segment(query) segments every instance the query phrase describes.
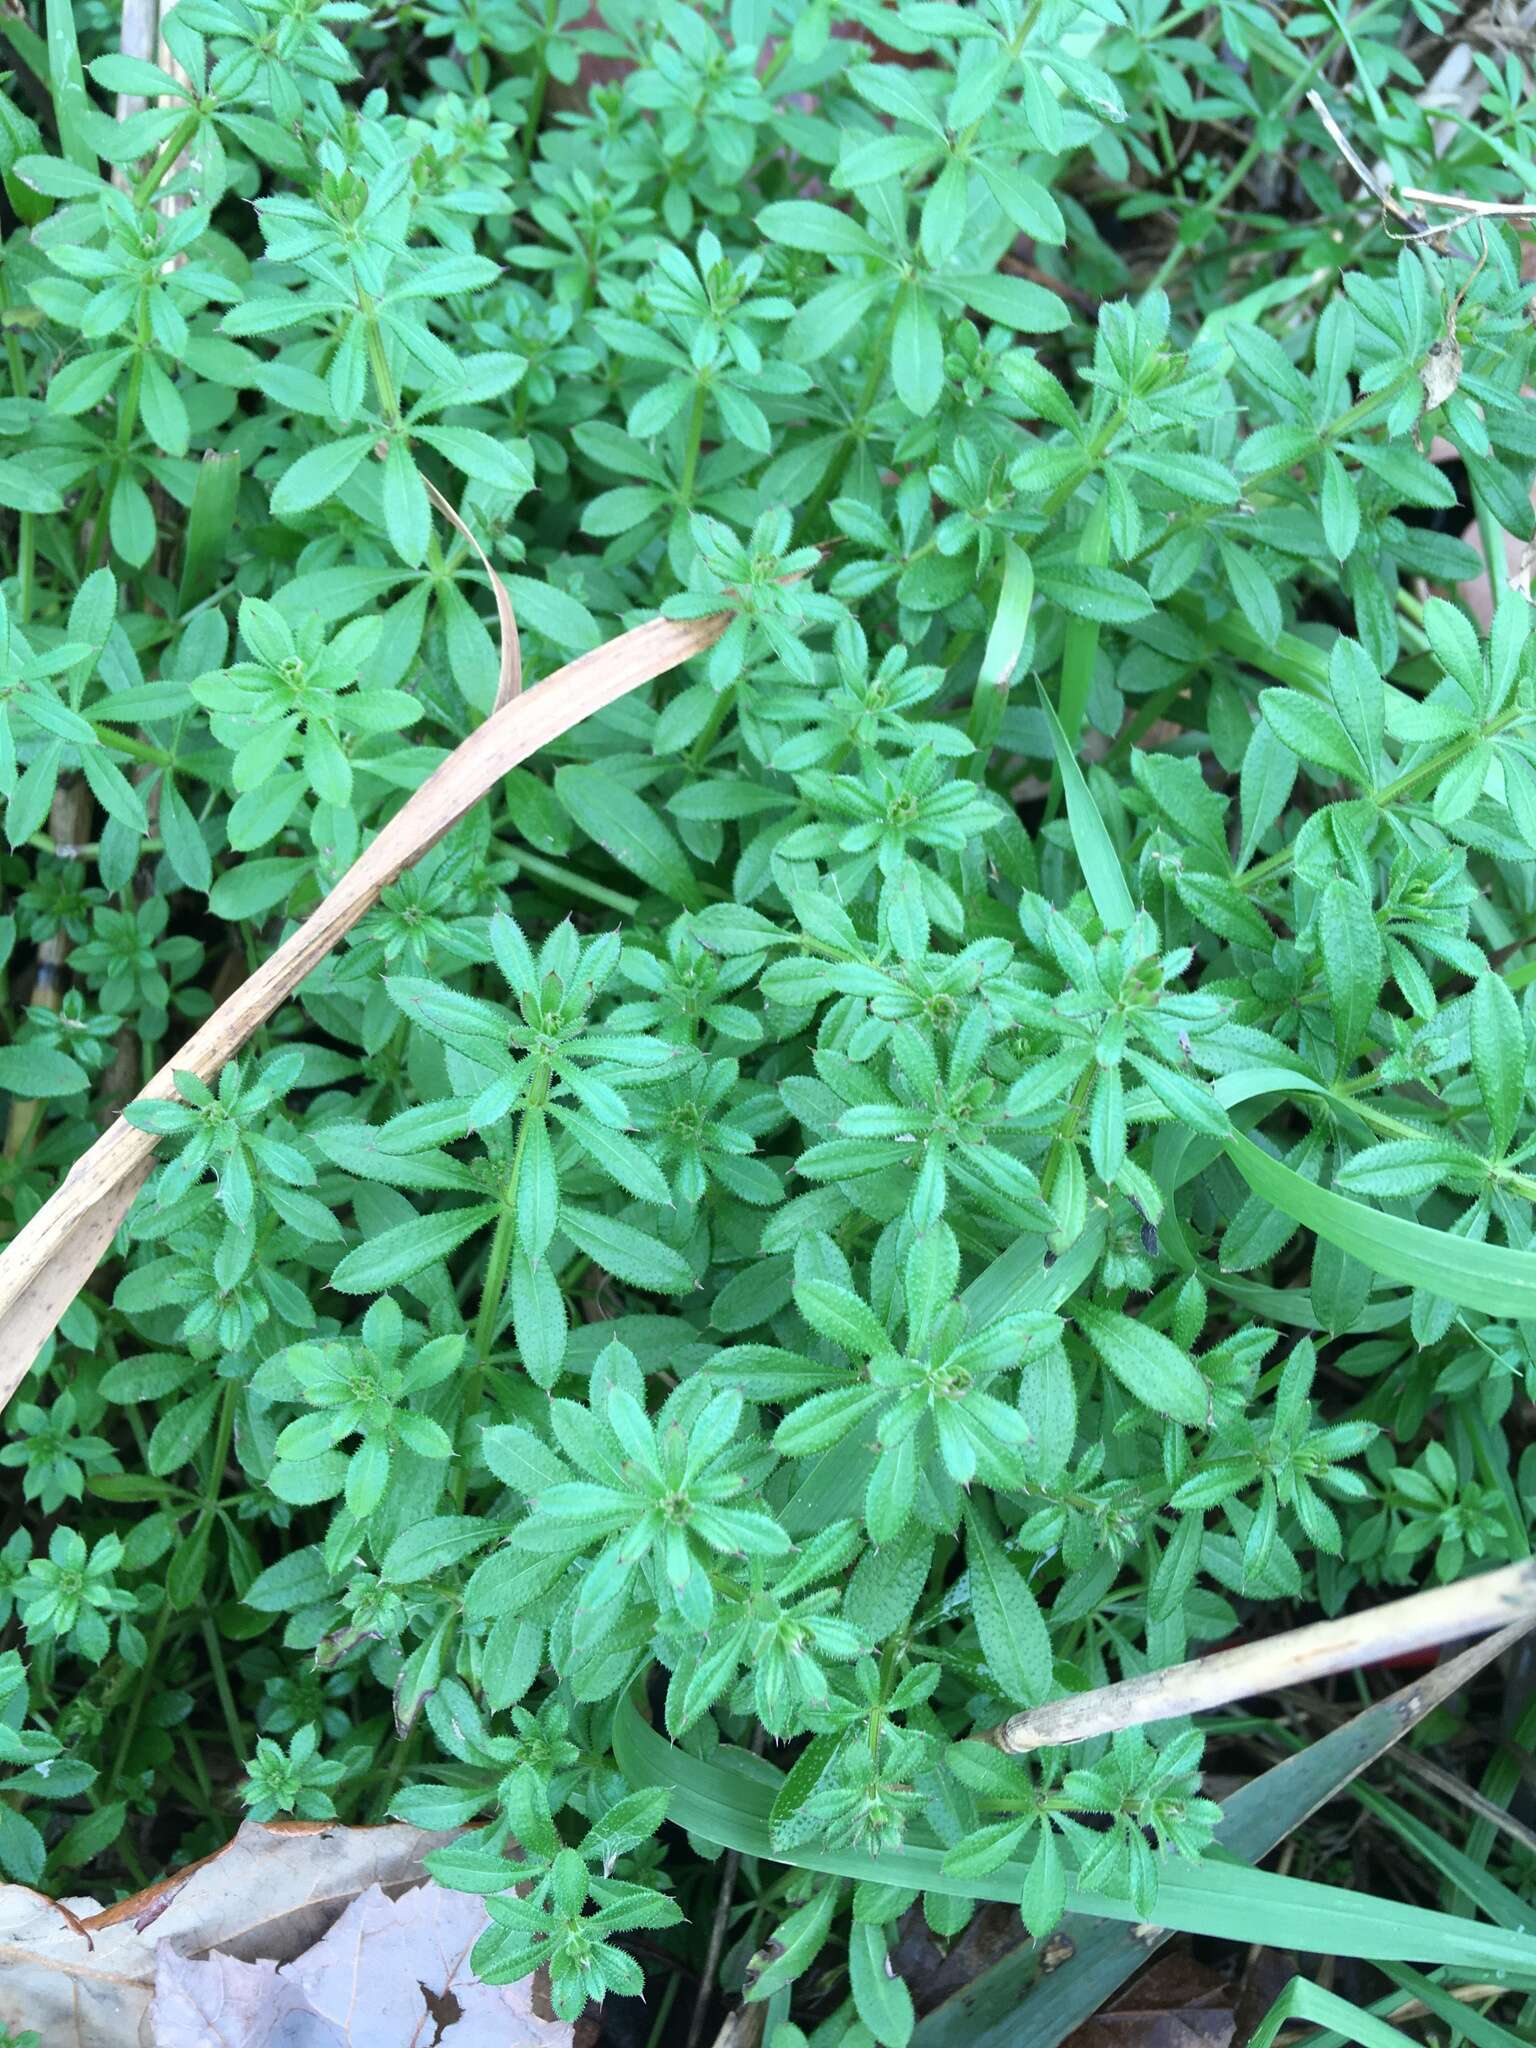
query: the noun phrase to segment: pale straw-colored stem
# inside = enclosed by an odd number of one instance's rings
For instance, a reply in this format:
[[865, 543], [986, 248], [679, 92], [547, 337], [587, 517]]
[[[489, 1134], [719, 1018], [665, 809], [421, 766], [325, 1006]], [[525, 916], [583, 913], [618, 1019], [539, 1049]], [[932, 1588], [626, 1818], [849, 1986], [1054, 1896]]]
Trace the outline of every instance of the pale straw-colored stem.
[[1501, 1628], [1536, 1611], [1536, 1560], [1525, 1560], [1485, 1574], [1235, 1648], [1030, 1709], [991, 1731], [991, 1740], [1008, 1753], [1023, 1754], [1040, 1747], [1068, 1745], [1126, 1728], [1208, 1711], [1231, 1703]]

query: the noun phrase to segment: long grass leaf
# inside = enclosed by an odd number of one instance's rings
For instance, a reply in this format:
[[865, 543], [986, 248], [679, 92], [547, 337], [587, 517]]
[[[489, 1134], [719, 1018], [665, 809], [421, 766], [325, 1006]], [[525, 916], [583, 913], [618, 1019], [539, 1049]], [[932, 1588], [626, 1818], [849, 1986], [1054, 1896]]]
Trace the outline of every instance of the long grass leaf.
[[1065, 795], [1069, 829], [1088, 891], [1106, 930], [1116, 933], [1127, 929], [1135, 914], [1135, 906], [1123, 874], [1120, 858], [1085, 781], [1067, 737], [1046, 694], [1037, 684], [1039, 699], [1046, 720]]
[[1244, 1136], [1236, 1135], [1227, 1141], [1228, 1155], [1252, 1191], [1318, 1236], [1357, 1259], [1378, 1275], [1494, 1316], [1514, 1320], [1536, 1317], [1536, 1253], [1471, 1240], [1375, 1209], [1355, 1199], [1315, 1185]]
[[183, 615], [214, 589], [220, 568], [226, 558], [239, 490], [242, 462], [238, 448], [220, 452], [207, 452], [199, 465], [191, 504], [187, 513], [182, 569], [178, 593], [178, 609]]
[[[1242, 1134], [1236, 1132], [1225, 1142], [1228, 1156], [1254, 1192], [1319, 1237], [1345, 1251], [1380, 1276], [1477, 1309], [1489, 1315], [1515, 1319], [1536, 1316], [1536, 1252], [1472, 1241], [1371, 1207], [1361, 1201], [1311, 1183]], [[1267, 1095], [1315, 1094], [1332, 1101], [1329, 1089], [1310, 1077], [1278, 1066], [1221, 1076], [1212, 1090], [1228, 1110]], [[1170, 1162], [1175, 1185], [1181, 1177], [1176, 1159]]]
[[1044, 1263], [1044, 1239], [1022, 1236], [966, 1288], [961, 1299], [974, 1327], [1002, 1317], [1030, 1310], [1058, 1309], [1092, 1276], [1105, 1241], [1106, 1225], [1102, 1212], [1091, 1216], [1080, 1237], [1050, 1265]]
[[1456, 1999], [1450, 1991], [1408, 1967], [1398, 1964], [1383, 1965], [1384, 1974], [1403, 1991], [1407, 1992], [1437, 2018], [1463, 2035], [1476, 2048], [1529, 2048], [1529, 2036], [1517, 2036], [1464, 2001]]
[[64, 156], [79, 168], [93, 173], [98, 168], [96, 155], [85, 138], [84, 119], [90, 108], [81, 62], [71, 0], [46, 0], [45, 21], [50, 86], [60, 146]]
[[[1069, 747], [1076, 747], [1086, 713], [1101, 634], [1101, 622], [1071, 615], [1064, 629], [1059, 692], [1059, 720]], [[1086, 565], [1102, 567], [1108, 564], [1110, 551], [1108, 494], [1102, 494], [1090, 510], [1079, 540], [1078, 560]]]
[[[1246, 1867], [1217, 1857], [1198, 1865], [1160, 1856], [1157, 1919], [1168, 1929], [1248, 1942], [1259, 1925], [1273, 1945], [1314, 1953], [1426, 1962], [1479, 1970], [1536, 1969], [1536, 1937]], [[980, 1879], [946, 1874], [942, 1847], [916, 1833], [899, 1850], [882, 1858], [854, 1849], [775, 1851], [768, 1826], [775, 1790], [755, 1757], [740, 1771], [721, 1761], [705, 1762], [670, 1744], [643, 1720], [628, 1698], [614, 1716], [613, 1743], [619, 1765], [633, 1787], [661, 1786], [668, 1791], [670, 1820], [703, 1839], [738, 1852], [842, 1877], [921, 1889], [961, 1897], [1017, 1901], [1028, 1873], [1023, 1863], [1010, 1863]], [[1142, 1917], [1130, 1903], [1069, 1893], [1069, 1909], [1133, 1923]]]
[[1251, 2037], [1249, 2048], [1269, 2048], [1286, 2022], [1294, 2019], [1332, 2029], [1362, 2048], [1416, 2048], [1412, 2038], [1369, 2011], [1300, 1976], [1292, 1980]]

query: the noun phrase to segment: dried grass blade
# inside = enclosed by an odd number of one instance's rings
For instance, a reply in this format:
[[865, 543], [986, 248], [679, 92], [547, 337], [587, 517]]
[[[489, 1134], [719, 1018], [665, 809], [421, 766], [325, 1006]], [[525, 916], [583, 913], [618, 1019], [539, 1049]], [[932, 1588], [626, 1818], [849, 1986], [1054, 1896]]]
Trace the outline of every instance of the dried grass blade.
[[[498, 710], [448, 757], [390, 821], [301, 927], [175, 1053], [174, 1066], [210, 1081], [401, 873], [451, 829], [508, 771], [570, 728], [629, 692], [707, 650], [724, 633], [730, 614], [720, 613], [698, 621], [651, 620], [566, 665]], [[155, 1139], [119, 1118], [76, 1163], [60, 1187], [0, 1255], [0, 1410], [8, 1402], [43, 1344], [111, 1241], [152, 1162]], [[167, 1098], [177, 1092], [169, 1065], [153, 1078], [143, 1094]]]
[[498, 687], [492, 708], [492, 716], [521, 692], [523, 672], [519, 632], [509, 594], [486, 553], [473, 533], [448, 501], [428, 479], [424, 480], [429, 500], [471, 547], [485, 571], [497, 609], [500, 631], [500, 654]]

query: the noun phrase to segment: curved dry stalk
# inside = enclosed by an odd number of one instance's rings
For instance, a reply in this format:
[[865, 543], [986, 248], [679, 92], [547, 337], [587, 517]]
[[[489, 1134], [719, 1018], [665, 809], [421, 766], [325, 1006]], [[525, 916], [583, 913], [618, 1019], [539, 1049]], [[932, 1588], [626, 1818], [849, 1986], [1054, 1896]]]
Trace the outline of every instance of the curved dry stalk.
[[1480, 1576], [1285, 1633], [1027, 1710], [990, 1732], [990, 1739], [1009, 1754], [1078, 1742], [1126, 1728], [1210, 1710], [1243, 1699], [1501, 1628], [1536, 1614], [1536, 1560], [1525, 1560]]
[[470, 546], [485, 571], [497, 610], [500, 632], [498, 688], [492, 706], [493, 715], [521, 692], [523, 675], [520, 639], [509, 594], [486, 553], [473, 533], [449, 502], [428, 478], [423, 478], [429, 500]]
[[[173, 1068], [209, 1081], [377, 900], [382, 891], [461, 819], [509, 770], [594, 712], [708, 649], [724, 633], [731, 614], [722, 612], [698, 621], [652, 620], [566, 665], [530, 690], [509, 698], [444, 761], [381, 831], [313, 913], [199, 1029], [142, 1091], [148, 1098], [175, 1096]], [[8, 1402], [42, 1345], [106, 1251], [153, 1162], [155, 1139], [119, 1118], [76, 1163], [60, 1187], [0, 1255], [0, 1410]], [[504, 621], [511, 616], [505, 593], [493, 572], [491, 582]], [[503, 694], [508, 685], [510, 650], [503, 632]]]

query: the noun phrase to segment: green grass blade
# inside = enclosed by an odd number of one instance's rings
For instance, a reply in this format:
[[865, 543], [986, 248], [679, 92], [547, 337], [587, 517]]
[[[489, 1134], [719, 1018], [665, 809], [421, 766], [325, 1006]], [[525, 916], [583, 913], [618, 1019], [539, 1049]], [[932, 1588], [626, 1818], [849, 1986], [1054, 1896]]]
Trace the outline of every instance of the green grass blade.
[[1016, 542], [1004, 543], [1003, 572], [996, 613], [988, 636], [975, 688], [967, 728], [972, 745], [984, 762], [995, 744], [1015, 675], [1032, 642], [1030, 617], [1034, 592], [1033, 567], [1029, 556]]
[[1263, 638], [1234, 610], [1218, 622], [1198, 621], [1198, 629], [1221, 649], [1273, 679], [1327, 703], [1330, 693], [1328, 656], [1324, 650], [1294, 634], [1283, 631], [1273, 643]]
[[1048, 1267], [1044, 1263], [1044, 1239], [1022, 1236], [970, 1284], [961, 1297], [973, 1326], [977, 1327], [1003, 1316], [1034, 1310], [1060, 1308], [1094, 1273], [1103, 1245], [1107, 1227], [1102, 1213], [1095, 1213], [1076, 1242]]
[[809, 1536], [838, 1520], [860, 1516], [865, 1490], [876, 1461], [872, 1450], [857, 1444], [842, 1444], [822, 1453], [812, 1462], [779, 1516], [787, 1533], [798, 1540]]
[[1470, 1903], [1502, 1927], [1519, 1930], [1532, 1920], [1531, 1904], [1390, 1797], [1362, 1787], [1356, 1794], [1361, 1803], [1429, 1867], [1437, 1870]]
[[177, 608], [183, 615], [215, 589], [221, 567], [227, 559], [241, 476], [241, 457], [238, 450], [205, 454], [199, 468], [189, 511]]
[[[1536, 1698], [1532, 1698], [1514, 1728], [1508, 1742], [1502, 1745], [1488, 1764], [1479, 1789], [1485, 1799], [1507, 1808], [1522, 1783], [1520, 1753], [1536, 1748]], [[1497, 1831], [1492, 1821], [1480, 1816], [1473, 1823], [1466, 1842], [1466, 1853], [1478, 1864], [1485, 1863], [1494, 1843]]]
[[1135, 907], [1122, 870], [1120, 859], [1084, 778], [1060, 722], [1043, 689], [1037, 684], [1040, 703], [1044, 713], [1065, 795], [1069, 829], [1089, 893], [1106, 930], [1113, 933], [1126, 930], [1135, 915]]
[[85, 138], [82, 119], [90, 109], [76, 35], [71, 0], [47, 0], [45, 21], [49, 77], [60, 148], [67, 160], [92, 173], [98, 168], [96, 155]]
[[1355, 1257], [1377, 1274], [1497, 1317], [1516, 1319], [1536, 1317], [1536, 1254], [1470, 1240], [1374, 1209], [1348, 1196], [1315, 1185], [1240, 1134], [1227, 1141], [1228, 1154], [1250, 1189], [1317, 1235]]
[[11, 43], [17, 54], [38, 79], [46, 84], [49, 76], [47, 48], [45, 43], [25, 22], [18, 20], [4, 10], [0, 10], [0, 34]]
[[1251, 2037], [1249, 2048], [1269, 2048], [1287, 2021], [1297, 2020], [1328, 2028], [1362, 2048], [1416, 2048], [1413, 2039], [1374, 2014], [1299, 1976], [1290, 1983]]
[[1384, 1974], [1403, 1991], [1416, 1998], [1435, 2016], [1460, 2033], [1476, 2048], [1522, 2048], [1522, 2039], [1489, 2018], [1468, 2003], [1454, 1998], [1445, 1987], [1402, 1965], [1383, 1965]]
[[[911, 2048], [1010, 2048], [1025, 2038], [1036, 2048], [1056, 2048], [1138, 1970], [1167, 1936], [1149, 1944], [1128, 1927], [1101, 1917], [1071, 1916], [1062, 1930], [1074, 1943], [1074, 1954], [1060, 1969], [1041, 1977], [1035, 1946], [1023, 1943], [918, 2025]], [[1388, 1696], [1241, 1787], [1225, 1800], [1216, 1838], [1224, 1849], [1250, 1863], [1257, 1863], [1504, 1651], [1508, 1636], [1500, 1634], [1447, 1660], [1422, 1680]]]
[[[1200, 1865], [1159, 1857], [1158, 1925], [1246, 1943], [1261, 1924], [1270, 1944], [1312, 1953], [1424, 1962], [1477, 1970], [1536, 1969], [1536, 1938], [1319, 1884], [1259, 1871], [1219, 1857]], [[678, 1826], [726, 1849], [854, 1880], [892, 1883], [962, 1897], [1016, 1901], [1022, 1892], [1027, 1866], [1013, 1862], [980, 1879], [946, 1875], [941, 1847], [915, 1832], [899, 1852], [880, 1858], [851, 1848], [775, 1853], [768, 1826], [775, 1790], [756, 1758], [747, 1758], [751, 1773], [718, 1761], [705, 1762], [670, 1744], [643, 1720], [628, 1698], [614, 1716], [613, 1741], [618, 1764], [634, 1787], [663, 1786], [669, 1793], [669, 1818]], [[1135, 1924], [1142, 1917], [1130, 1903], [1069, 1893], [1069, 1909]]]
[[[1433, 1293], [1491, 1315], [1514, 1319], [1536, 1316], [1536, 1253], [1468, 1240], [1389, 1213], [1312, 1183], [1239, 1133], [1225, 1141], [1228, 1155], [1252, 1191], [1316, 1235], [1352, 1255], [1381, 1277]], [[1228, 1110], [1268, 1094], [1313, 1093], [1329, 1098], [1328, 1088], [1310, 1077], [1284, 1068], [1264, 1068], [1223, 1076], [1214, 1083], [1214, 1093]], [[1170, 1176], [1176, 1186], [1181, 1176], [1175, 1159]]]
[[[1076, 745], [1085, 718], [1101, 634], [1101, 622], [1073, 616], [1068, 619], [1064, 632], [1059, 695], [1059, 720], [1070, 748]], [[1108, 494], [1102, 494], [1090, 510], [1079, 540], [1078, 559], [1084, 564], [1102, 567], [1108, 564], [1110, 549]]]

